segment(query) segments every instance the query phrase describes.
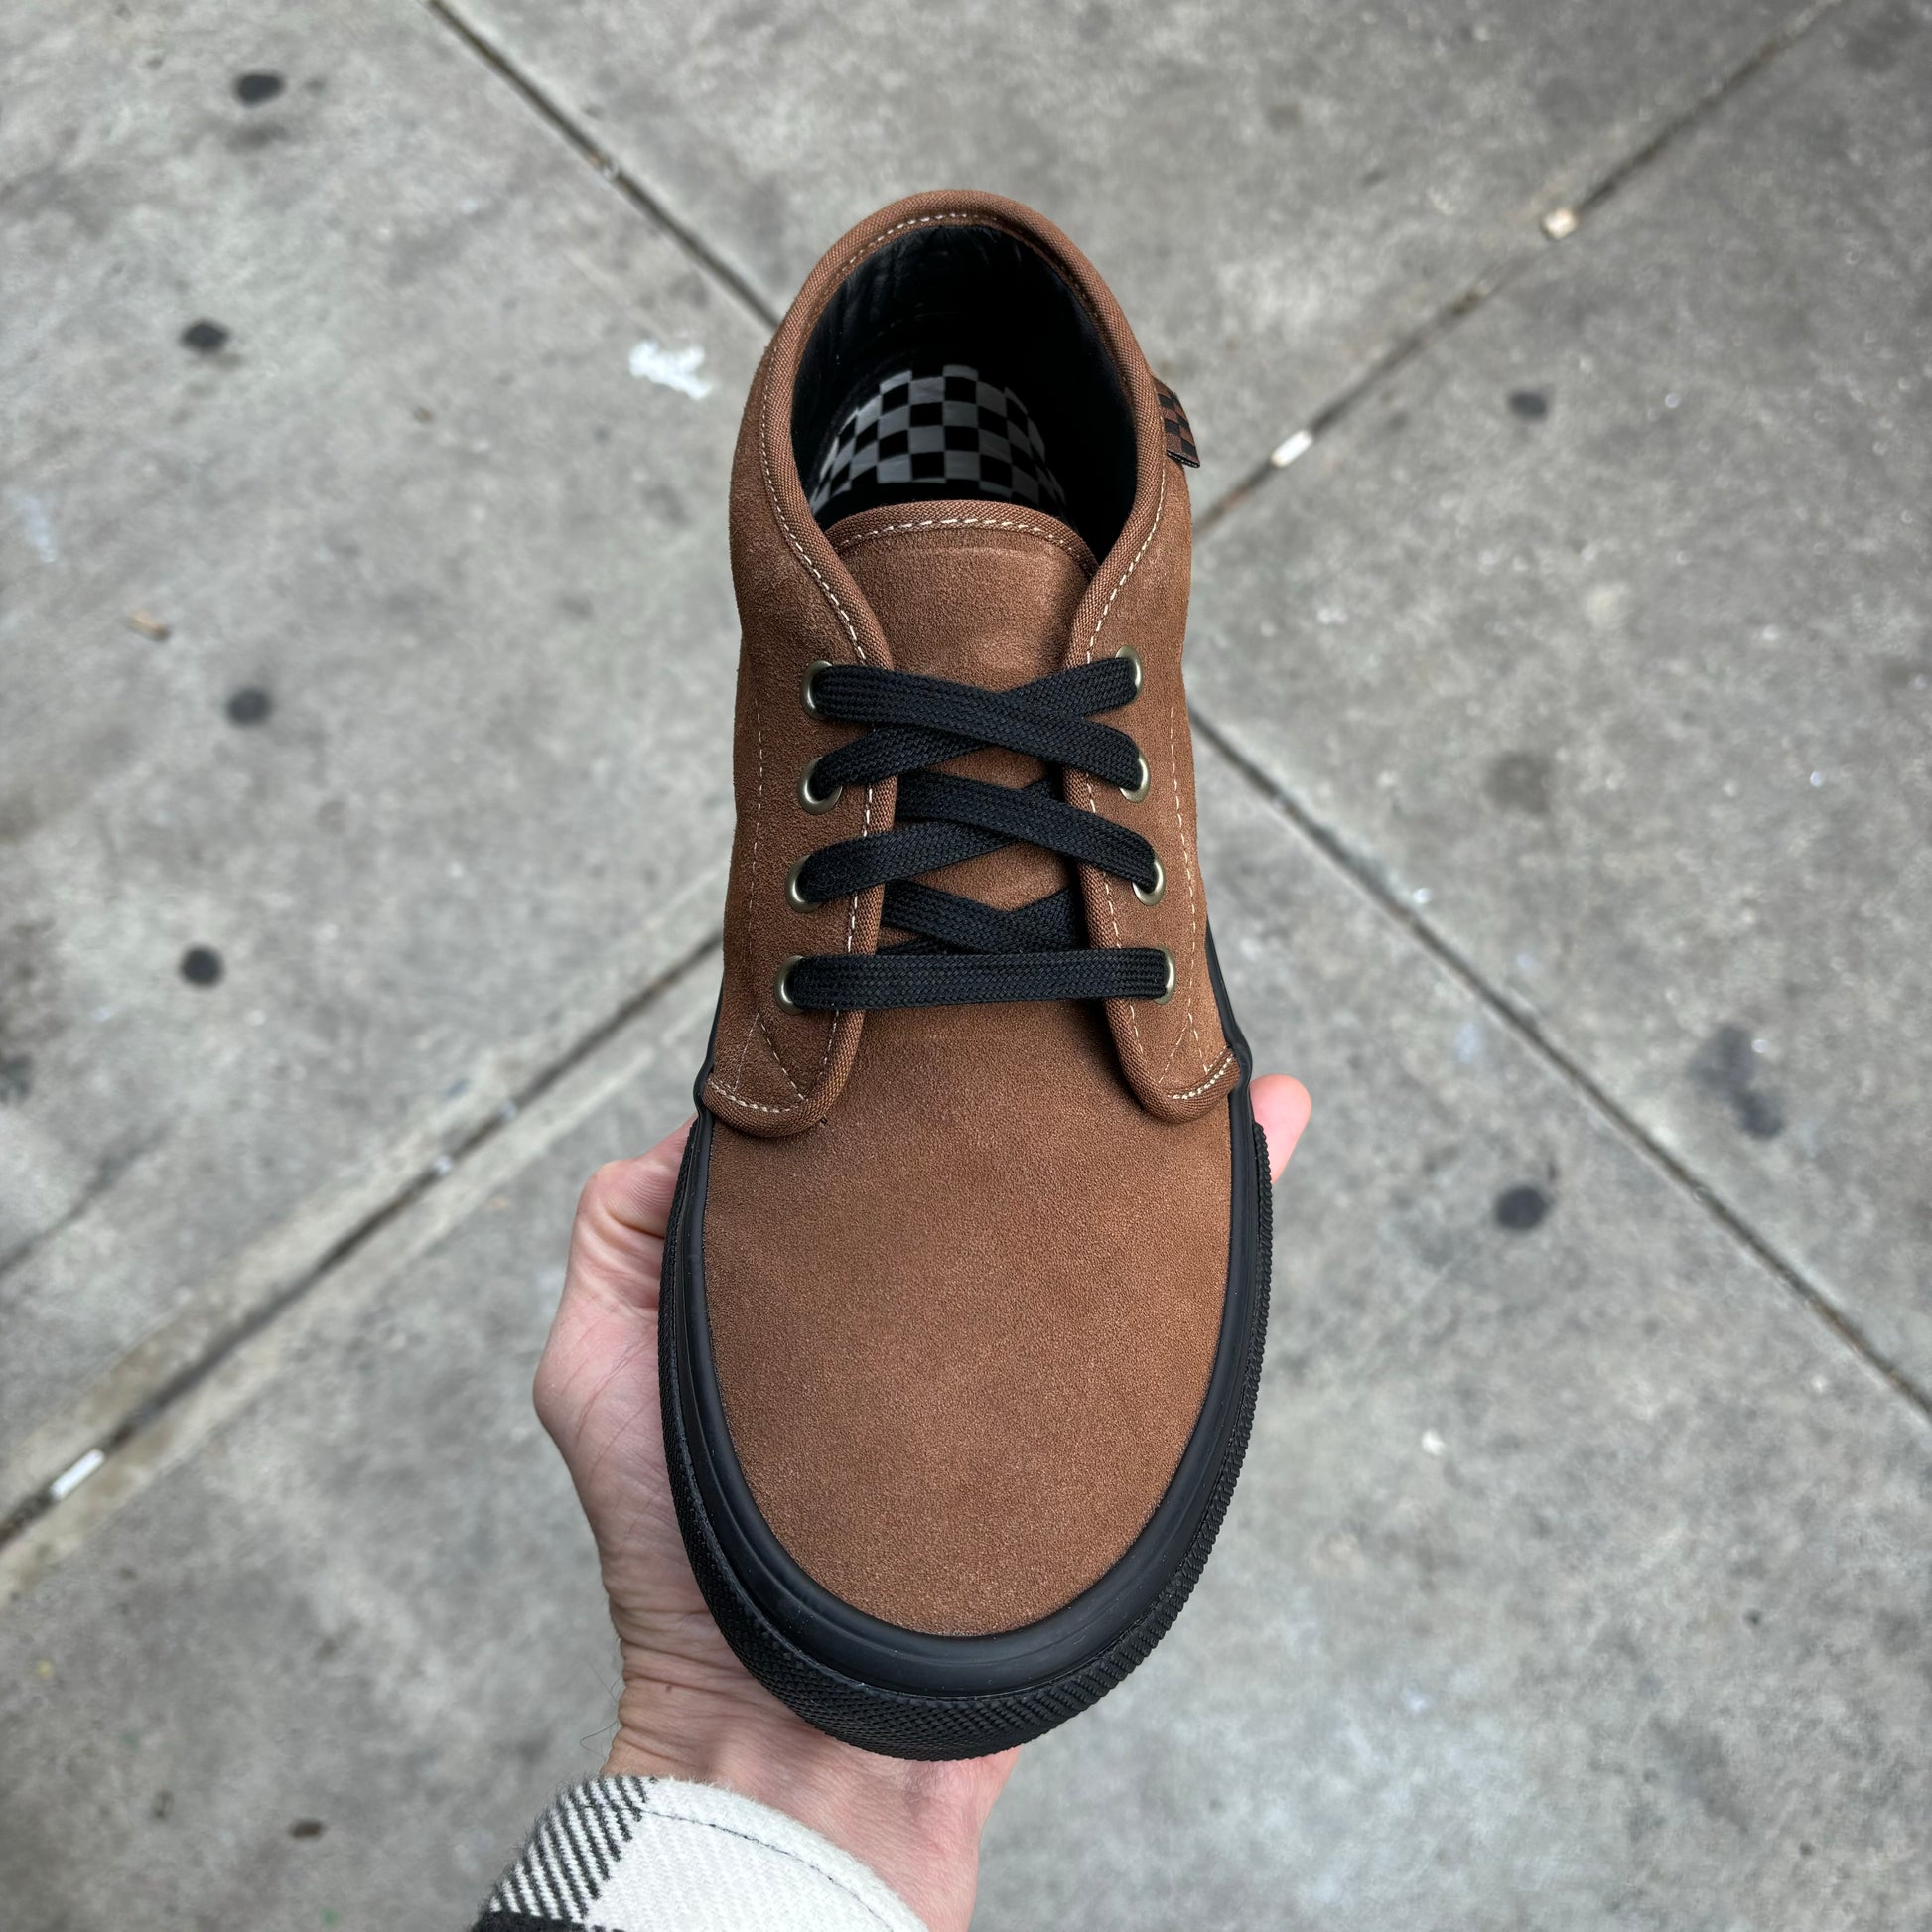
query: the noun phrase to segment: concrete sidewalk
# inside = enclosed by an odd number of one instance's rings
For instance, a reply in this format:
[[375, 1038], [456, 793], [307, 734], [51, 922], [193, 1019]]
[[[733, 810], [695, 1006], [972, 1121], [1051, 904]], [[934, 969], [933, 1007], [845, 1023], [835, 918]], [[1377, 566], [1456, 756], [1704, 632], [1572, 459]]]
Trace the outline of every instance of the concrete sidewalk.
[[598, 1763], [615, 1668], [584, 1529], [526, 1400], [580, 1178], [681, 1116], [715, 990], [735, 634], [724, 547], [725, 471], [750, 368], [797, 277], [846, 223], [897, 192], [964, 180], [1034, 200], [1087, 245], [1188, 405], [1203, 449], [1192, 652], [1205, 868], [1223, 959], [1260, 1058], [1308, 1080], [1316, 1121], [1279, 1196], [1278, 1311], [1252, 1464], [1202, 1590], [1154, 1660], [1092, 1714], [1030, 1750], [989, 1834], [980, 1921], [990, 1926], [1896, 1927], [1932, 1921], [1932, 7], [1887, 0], [1330, 10], [1308, 5], [1051, 10], [763, 7], [712, 18], [642, 0], [359, 0], [299, 12], [20, 2], [1, 20], [0, 241], [11, 294], [0, 321], [0, 1886], [10, 1928], [462, 1923], [549, 1790]]

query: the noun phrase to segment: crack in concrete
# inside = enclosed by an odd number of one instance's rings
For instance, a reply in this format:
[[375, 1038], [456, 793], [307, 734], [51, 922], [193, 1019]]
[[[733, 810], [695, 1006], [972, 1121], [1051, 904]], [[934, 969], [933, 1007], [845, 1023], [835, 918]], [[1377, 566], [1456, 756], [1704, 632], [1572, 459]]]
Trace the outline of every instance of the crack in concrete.
[[1195, 518], [1196, 535], [1203, 536], [1244, 500], [1354, 411], [1361, 402], [1538, 261], [1546, 247], [1571, 243], [1587, 218], [1622, 187], [1700, 125], [1772, 63], [1803, 39], [1823, 18], [1850, 4], [1852, 0], [1815, 0], [1739, 64], [1723, 74], [1641, 146], [1617, 162], [1563, 212], [1569, 218], [1561, 233], [1539, 243], [1492, 265], [1393, 344], [1325, 402], [1307, 421], [1273, 446], [1272, 452]]
[[767, 331], [775, 330], [780, 318], [754, 286], [694, 229], [677, 217], [629, 169], [591, 135], [571, 114], [450, 0], [420, 0], [428, 12], [512, 90], [608, 183], [741, 303]]
[[1813, 0], [1742, 62], [1711, 83], [1701, 95], [1646, 143], [1614, 166], [1569, 209], [1580, 221], [1722, 106], [1768, 66], [1806, 37], [1822, 19], [1850, 4], [1852, 0]]
[[[519, 1118], [658, 1003], [718, 950], [722, 936], [714, 930], [582, 1032], [468, 1134], [411, 1173], [376, 1205], [324, 1243], [311, 1260], [247, 1309], [175, 1369], [154, 1381], [80, 1453], [17, 1499], [0, 1519], [0, 1551], [58, 1508], [228, 1361], [346, 1265], [504, 1133]], [[192, 1320], [198, 1311], [191, 1305], [176, 1319]]]
[[[1829, 1295], [1691, 1167], [1669, 1151], [1579, 1062], [1551, 1039], [1533, 1014], [1516, 1004], [1445, 936], [1389, 891], [1371, 857], [1354, 849], [1258, 763], [1247, 758], [1213, 722], [1194, 710], [1193, 727], [1317, 850], [1467, 989], [1577, 1094], [1671, 1179], [1827, 1326], [1839, 1342], [1931, 1423], [1932, 1393], [1919, 1387]], [[1286, 465], [1278, 456], [1292, 447], [1298, 457], [1397, 373], [1527, 270], [1543, 253], [1538, 246], [1491, 268], [1395, 344], [1197, 519], [1196, 530], [1204, 535]], [[1576, 218], [1551, 245], [1572, 245], [1586, 218], [1718, 110], [1849, 0], [1815, 0], [1574, 202], [1566, 211]]]
[[1199, 712], [1189, 712], [1194, 731], [1326, 861], [1449, 974], [1582, 1101], [1685, 1193], [1819, 1319], [1841, 1343], [1931, 1424], [1932, 1394], [1922, 1389], [1876, 1345], [1869, 1335], [1738, 1209], [1662, 1143], [1578, 1060], [1550, 1036], [1535, 1014], [1492, 983], [1454, 943], [1389, 891], [1371, 857], [1352, 848], [1340, 832], [1319, 818]]
[[0, 1254], [0, 1287], [83, 1218], [97, 1202], [109, 1194], [124, 1174], [143, 1157], [161, 1144], [164, 1135], [152, 1135], [121, 1151], [110, 1153], [99, 1161], [92, 1178], [78, 1197], [53, 1221]]

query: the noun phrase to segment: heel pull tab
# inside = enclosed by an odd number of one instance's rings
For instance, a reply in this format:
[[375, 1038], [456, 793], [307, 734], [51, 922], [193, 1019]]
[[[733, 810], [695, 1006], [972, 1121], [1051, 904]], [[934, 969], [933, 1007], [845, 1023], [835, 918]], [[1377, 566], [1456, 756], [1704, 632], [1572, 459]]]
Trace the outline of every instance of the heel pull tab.
[[1199, 457], [1187, 415], [1176, 394], [1157, 377], [1155, 383], [1164, 425], [1167, 455], [1179, 465], [1191, 468], [1199, 468]]

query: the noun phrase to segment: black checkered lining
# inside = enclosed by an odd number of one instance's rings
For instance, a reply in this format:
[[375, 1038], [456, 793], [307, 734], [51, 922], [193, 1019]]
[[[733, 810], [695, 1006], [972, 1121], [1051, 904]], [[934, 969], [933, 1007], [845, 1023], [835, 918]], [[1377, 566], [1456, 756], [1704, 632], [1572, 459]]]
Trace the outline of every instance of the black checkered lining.
[[875, 394], [847, 417], [821, 464], [808, 501], [816, 517], [841, 498], [870, 488], [928, 483], [950, 486], [947, 493], [971, 493], [1063, 510], [1065, 492], [1045, 461], [1043, 438], [1022, 401], [1012, 390], [982, 379], [975, 367], [946, 362], [936, 367], [901, 369], [883, 378]]

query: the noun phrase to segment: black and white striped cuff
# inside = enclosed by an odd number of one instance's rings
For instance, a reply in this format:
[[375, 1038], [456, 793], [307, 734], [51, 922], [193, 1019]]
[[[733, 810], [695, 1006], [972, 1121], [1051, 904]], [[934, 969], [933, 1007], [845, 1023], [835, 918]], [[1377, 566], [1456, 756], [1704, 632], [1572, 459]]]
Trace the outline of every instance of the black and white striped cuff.
[[539, 1820], [524, 1851], [493, 1890], [475, 1932], [924, 1932], [911, 1910], [865, 1865], [792, 1818], [729, 1791], [683, 1781], [621, 1777], [593, 1780], [563, 1792]]

